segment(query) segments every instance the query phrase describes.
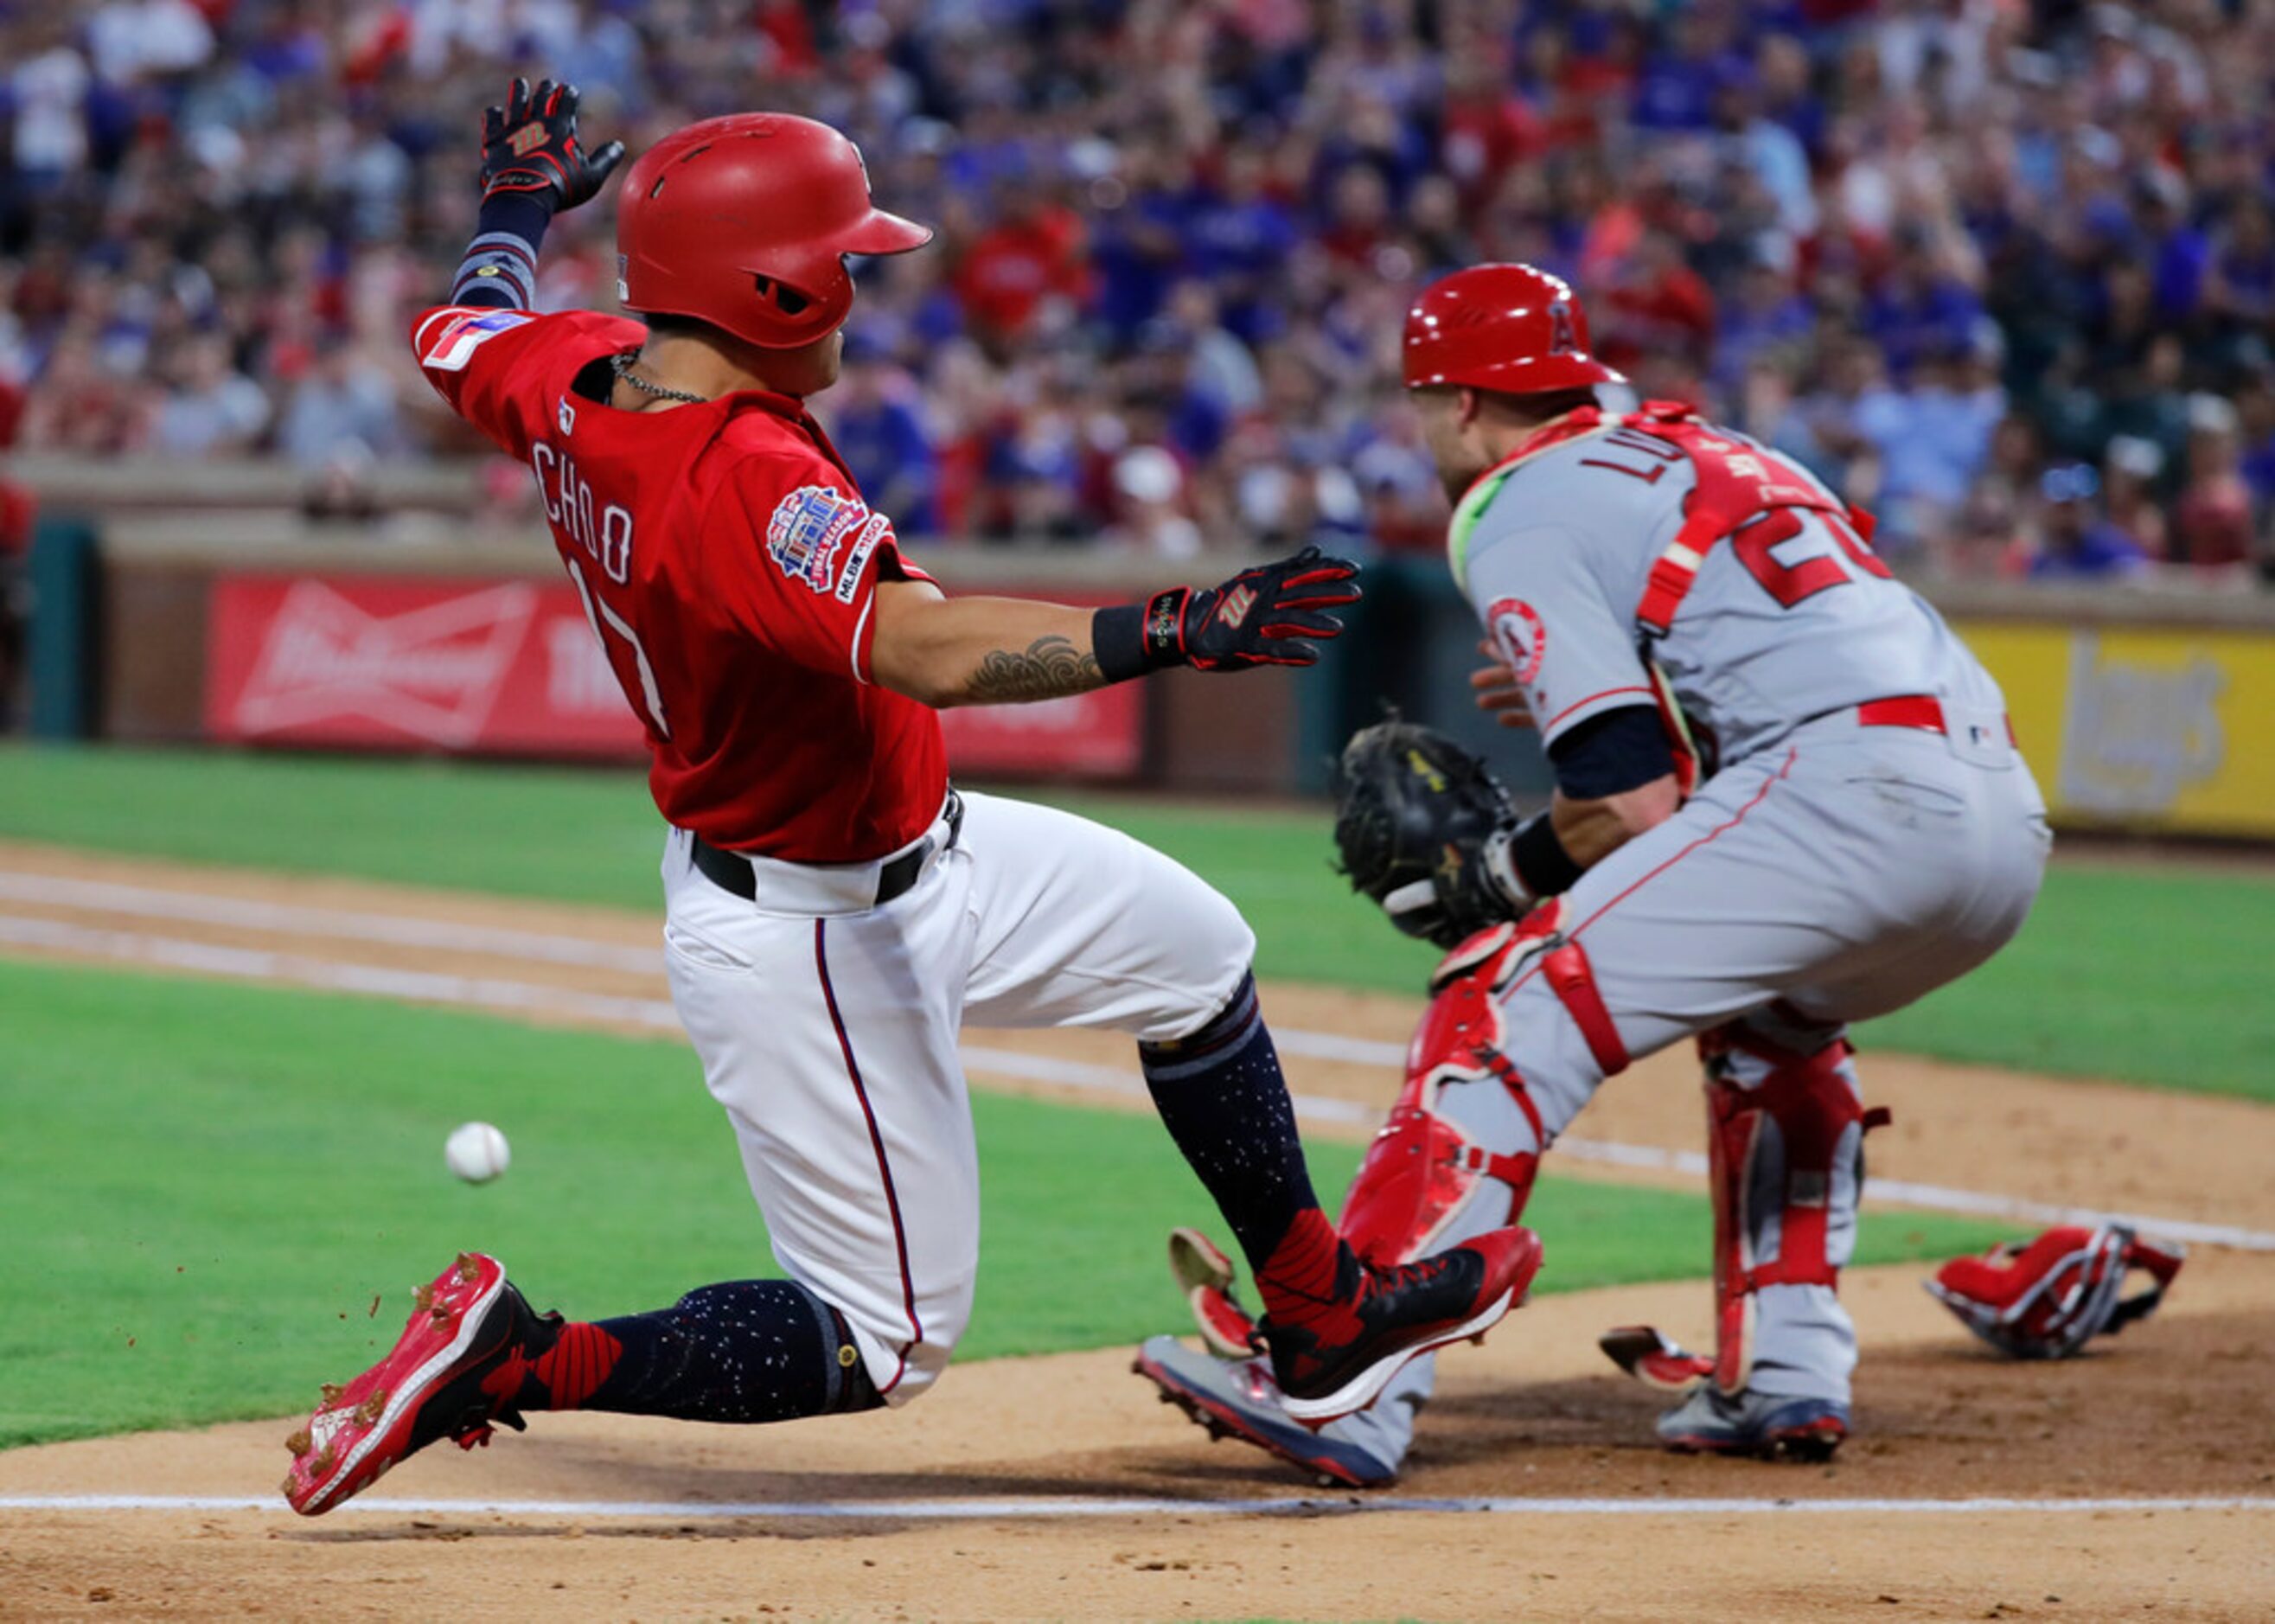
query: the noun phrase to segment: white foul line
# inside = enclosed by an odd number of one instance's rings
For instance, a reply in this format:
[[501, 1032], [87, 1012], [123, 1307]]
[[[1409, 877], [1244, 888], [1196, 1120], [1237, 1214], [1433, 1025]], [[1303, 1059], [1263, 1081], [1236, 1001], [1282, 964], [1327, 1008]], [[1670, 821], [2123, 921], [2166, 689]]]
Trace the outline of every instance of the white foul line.
[[[604, 1020], [670, 1032], [680, 1027], [669, 1001], [487, 978], [374, 966], [0, 913], [0, 942], [237, 978], [419, 1001], [506, 1013]], [[2120, 1222], [2169, 1240], [2275, 1253], [2275, 1233], [2166, 1217], [2057, 1205], [1915, 1182], [1875, 1177], [1868, 1186], [1866, 1201], [2034, 1225]], [[1132, 1098], [1145, 1097], [1143, 1079], [1118, 1069], [969, 1044], [961, 1051], [968, 1066], [982, 1073]], [[1697, 1152], [1567, 1137], [1554, 1149], [1567, 1159], [1704, 1179], [1707, 1159]], [[1400, 1068], [1404, 1052], [1399, 1045], [1307, 1031], [1274, 1029], [1275, 1043], [1288, 1053], [1359, 1064]], [[1370, 1128], [1380, 1119], [1379, 1107], [1331, 1097], [1293, 1094], [1297, 1117], [1317, 1122]], [[465, 945], [474, 935], [499, 940], [549, 940], [437, 921], [419, 945]], [[273, 906], [306, 919], [402, 923], [388, 917]], [[176, 918], [207, 918], [191, 905], [195, 894], [151, 891], [178, 907]], [[26, 880], [48, 882], [48, 877], [0, 872], [0, 898]], [[82, 882], [56, 880], [39, 900], [67, 902], [66, 891]], [[105, 887], [120, 904], [143, 888]], [[208, 897], [208, 903], [234, 905], [233, 899]], [[628, 956], [645, 949], [610, 948]]]
[[[1222, 1500], [1142, 1497], [914, 1499], [893, 1500], [670, 1501], [561, 1501], [533, 1499], [411, 1499], [370, 1497], [351, 1500], [339, 1509], [352, 1513], [407, 1516], [536, 1516], [581, 1519], [902, 1521], [1071, 1520], [1147, 1516], [1331, 1515], [1407, 1514], [1564, 1516], [1719, 1516], [1759, 1514], [1971, 1515], [2009, 1513], [2086, 1514], [2275, 1511], [2275, 1496], [2208, 1497], [1886, 1499], [1440, 1497], [1354, 1496], [1336, 1499], [1284, 1497]], [[70, 1513], [288, 1511], [275, 1496], [61, 1495], [0, 1496], [0, 1511]]]

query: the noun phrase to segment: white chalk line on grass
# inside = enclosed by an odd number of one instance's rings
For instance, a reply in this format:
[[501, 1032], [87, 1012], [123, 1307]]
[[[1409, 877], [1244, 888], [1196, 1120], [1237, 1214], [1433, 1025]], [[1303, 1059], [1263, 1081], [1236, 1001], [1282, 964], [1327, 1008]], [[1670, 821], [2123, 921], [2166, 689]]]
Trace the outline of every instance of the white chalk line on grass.
[[[2275, 1497], [1878, 1499], [1437, 1497], [1270, 1498], [1200, 1500], [1149, 1497], [1100, 1496], [1078, 1498], [966, 1498], [886, 1500], [676, 1501], [562, 1501], [531, 1499], [406, 1499], [374, 1497], [352, 1499], [340, 1508], [349, 1512], [404, 1516], [533, 1516], [577, 1519], [707, 1521], [784, 1519], [857, 1522], [896, 1521], [1076, 1520], [1157, 1515], [1177, 1517], [1452, 1514], [1552, 1516], [1909, 1515], [1940, 1516], [1997, 1514], [2092, 1514], [2275, 1511]], [[67, 1513], [202, 1512], [287, 1512], [274, 1496], [58, 1495], [0, 1496], [0, 1511]]]
[[11, 915], [0, 915], [0, 942], [231, 978], [504, 1011], [608, 1019], [677, 1031], [679, 1025], [669, 1002], [493, 978], [359, 964], [301, 955], [194, 941]]
[[14, 871], [0, 871], [0, 901], [71, 907], [91, 911], [295, 933], [406, 947], [458, 950], [634, 973], [661, 973], [663, 963], [659, 947], [608, 943], [572, 934], [498, 928], [440, 918], [345, 910]]
[[[506, 980], [377, 966], [0, 914], [0, 943], [231, 978], [446, 1004], [496, 1012], [623, 1023], [669, 1032], [680, 1028], [669, 1001]], [[1867, 1202], [2032, 1224], [2119, 1222], [2173, 1240], [2275, 1253], [2275, 1234], [2234, 1226], [2038, 1202], [1910, 1181], [1875, 1178], [1868, 1184]], [[985, 1046], [967, 1045], [961, 1050], [968, 1067], [982, 1073], [1132, 1098], [1146, 1096], [1143, 1079], [1118, 1069]], [[1556, 1142], [1556, 1153], [1568, 1159], [1704, 1179], [1707, 1161], [1700, 1153], [1568, 1137]], [[1308, 1054], [1377, 1064], [1402, 1064], [1402, 1049], [1314, 1032], [1274, 1031], [1289, 1052]], [[1295, 1093], [1292, 1098], [1299, 1119], [1341, 1125], [1372, 1126], [1379, 1118], [1379, 1107], [1338, 1099]]]

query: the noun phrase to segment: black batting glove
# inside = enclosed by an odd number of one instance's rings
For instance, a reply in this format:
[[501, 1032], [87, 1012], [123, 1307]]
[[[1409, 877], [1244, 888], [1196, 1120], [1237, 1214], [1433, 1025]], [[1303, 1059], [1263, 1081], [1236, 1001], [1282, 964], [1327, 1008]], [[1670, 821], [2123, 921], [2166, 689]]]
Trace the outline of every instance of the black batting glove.
[[1262, 665], [1310, 666], [1320, 657], [1317, 642], [1339, 636], [1343, 623], [1326, 610], [1358, 602], [1357, 565], [1309, 547], [1294, 557], [1250, 569], [1213, 588], [1175, 587], [1156, 593], [1144, 605], [1100, 610], [1093, 624], [1093, 644], [1102, 674], [1111, 682], [1174, 665], [1188, 665], [1204, 671], [1234, 671]]
[[523, 194], [540, 200], [556, 210], [571, 209], [593, 198], [626, 153], [622, 141], [612, 140], [589, 153], [579, 141], [576, 127], [579, 94], [575, 87], [541, 79], [533, 90], [525, 79], [517, 78], [510, 87], [505, 107], [488, 107], [484, 117], [481, 178], [485, 200], [503, 194]]

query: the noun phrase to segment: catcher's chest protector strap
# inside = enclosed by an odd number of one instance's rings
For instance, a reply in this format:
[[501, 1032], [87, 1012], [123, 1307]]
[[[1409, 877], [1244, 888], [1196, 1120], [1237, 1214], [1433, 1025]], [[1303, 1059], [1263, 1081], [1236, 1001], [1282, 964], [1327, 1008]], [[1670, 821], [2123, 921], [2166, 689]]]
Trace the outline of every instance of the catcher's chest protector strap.
[[[1838, 1272], [1827, 1251], [1837, 1171], [1843, 1159], [1852, 1161], [1856, 1189], [1862, 1193], [1861, 1136], [1890, 1120], [1886, 1109], [1863, 1110], [1841, 1069], [1853, 1050], [1839, 1039], [1810, 1055], [1777, 1048], [1724, 1028], [1701, 1034], [1697, 1041], [1705, 1075], [1717, 1314], [1716, 1383], [1732, 1394], [1743, 1387], [1751, 1364], [1752, 1298], [1761, 1287], [1774, 1285], [1837, 1286]], [[1752, 1087], [1741, 1086], [1729, 1074], [1727, 1058], [1739, 1050], [1769, 1065], [1768, 1076]], [[1775, 1214], [1776, 1255], [1765, 1260], [1759, 1254]]]
[[[1771, 510], [1806, 510], [1825, 513], [1850, 524], [1867, 542], [1874, 526], [1871, 515], [1841, 503], [1777, 460], [1765, 458], [1746, 443], [1721, 437], [1680, 404], [1652, 402], [1621, 420], [1621, 428], [1667, 443], [1691, 463], [1696, 482], [1686, 500], [1684, 523], [1651, 570], [1636, 616], [1647, 637], [1666, 636], [1710, 548]], [[1874, 558], [1869, 567], [1887, 573]]]

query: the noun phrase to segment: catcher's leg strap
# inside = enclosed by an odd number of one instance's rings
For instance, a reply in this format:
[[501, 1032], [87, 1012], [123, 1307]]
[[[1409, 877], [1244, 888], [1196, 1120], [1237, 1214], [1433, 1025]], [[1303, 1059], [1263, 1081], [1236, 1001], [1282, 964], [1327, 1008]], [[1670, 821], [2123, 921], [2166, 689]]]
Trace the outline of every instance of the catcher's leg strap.
[[[1435, 999], [1458, 998], [1465, 1016], [1479, 1003], [1492, 1004], [1491, 1028], [1496, 1046], [1502, 1031], [1498, 997], [1523, 974], [1535, 968], [1572, 1017], [1603, 1076], [1607, 1078], [1626, 1069], [1632, 1061], [1598, 987], [1585, 948], [1565, 933], [1568, 901], [1561, 896], [1546, 901], [1519, 921], [1496, 925], [1467, 939], [1441, 960], [1431, 980]], [[1439, 1014], [1436, 1003], [1425, 1020], [1425, 1032]]]
[[[1889, 1120], [1886, 1109], [1863, 1110], [1846, 1069], [1851, 1046], [1839, 1039], [1810, 1054], [1788, 1050], [1725, 1026], [1699, 1038], [1709, 1122], [1709, 1164], [1713, 1216], [1717, 1341], [1714, 1377], [1724, 1392], [1738, 1392], [1750, 1371], [1754, 1295], [1772, 1285], [1838, 1286], [1838, 1265], [1828, 1244], [1833, 1221], [1852, 1212], [1863, 1180], [1862, 1136]], [[1740, 1069], [1762, 1075], [1750, 1085], [1740, 1080]]]
[[[1399, 1098], [1371, 1146], [1347, 1196], [1340, 1228], [1360, 1255], [1383, 1265], [1413, 1260], [1481, 1229], [1515, 1220], [1526, 1204], [1547, 1135], [1523, 1076], [1504, 1051], [1505, 1016], [1499, 993], [1546, 940], [1511, 923], [1472, 937], [1447, 957], [1432, 979], [1433, 997], [1409, 1050], [1407, 1073]], [[1507, 1190], [1507, 1215], [1471, 1210], [1491, 1193], [1493, 1181]]]

